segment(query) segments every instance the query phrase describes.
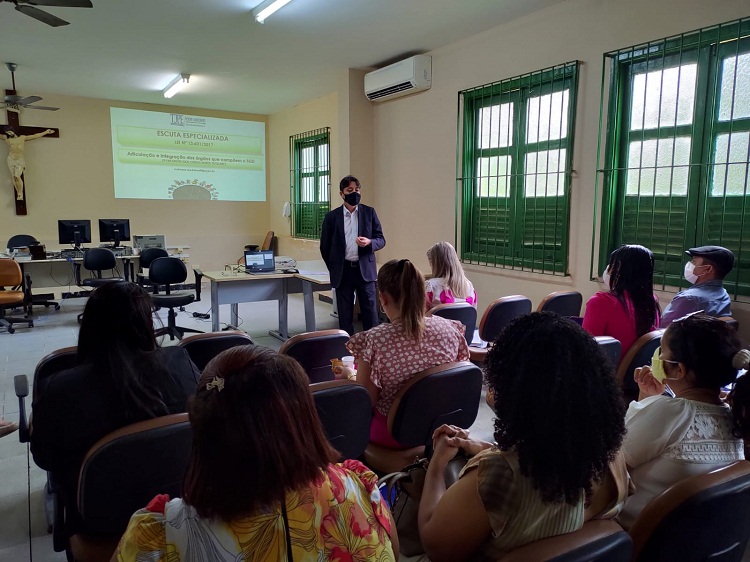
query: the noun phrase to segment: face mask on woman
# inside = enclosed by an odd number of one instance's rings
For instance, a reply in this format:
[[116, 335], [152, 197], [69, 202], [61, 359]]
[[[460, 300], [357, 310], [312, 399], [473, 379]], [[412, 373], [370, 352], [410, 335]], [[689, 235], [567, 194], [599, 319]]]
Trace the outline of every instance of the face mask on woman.
[[601, 277], [602, 277], [602, 281], [606, 286], [608, 290], [611, 290], [610, 279], [610, 275], [608, 267], [607, 267], [603, 273]]

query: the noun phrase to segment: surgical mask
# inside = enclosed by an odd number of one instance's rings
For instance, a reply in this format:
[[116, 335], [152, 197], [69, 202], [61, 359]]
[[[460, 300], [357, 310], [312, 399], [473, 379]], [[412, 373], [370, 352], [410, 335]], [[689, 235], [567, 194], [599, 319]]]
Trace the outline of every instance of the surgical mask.
[[700, 277], [694, 273], [695, 265], [690, 261], [685, 264], [684, 271], [684, 277], [689, 283], [694, 284]]
[[344, 196], [344, 201], [351, 206], [355, 206], [356, 207], [359, 203], [361, 199], [361, 193], [354, 191]]
[[609, 269], [607, 268], [606, 268], [601, 277], [602, 277], [602, 281], [606, 286], [609, 290], [611, 290]]
[[677, 364], [677, 361], [664, 360], [660, 357], [662, 348], [658, 347], [655, 350], [651, 360], [651, 371], [654, 377], [661, 383], [663, 383], [667, 380], [675, 380], [677, 379], [668, 377], [664, 368], [664, 363], [667, 362]]

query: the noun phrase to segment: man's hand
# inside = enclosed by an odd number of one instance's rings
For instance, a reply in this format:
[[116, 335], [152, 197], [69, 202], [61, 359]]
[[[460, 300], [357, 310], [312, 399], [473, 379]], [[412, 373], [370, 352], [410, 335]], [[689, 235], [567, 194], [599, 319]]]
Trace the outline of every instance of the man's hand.
[[370, 245], [372, 241], [368, 238], [360, 236], [356, 238], [356, 244], [360, 247], [366, 247]]

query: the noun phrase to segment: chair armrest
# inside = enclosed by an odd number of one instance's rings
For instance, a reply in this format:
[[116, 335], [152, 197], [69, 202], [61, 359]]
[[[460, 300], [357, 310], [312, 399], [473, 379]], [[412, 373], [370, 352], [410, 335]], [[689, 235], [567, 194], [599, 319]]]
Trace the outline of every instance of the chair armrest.
[[14, 377], [15, 394], [18, 398], [19, 404], [19, 440], [21, 443], [25, 443], [29, 442], [29, 425], [26, 413], [25, 402], [25, 397], [29, 394], [28, 379], [26, 375], [18, 375]]
[[202, 277], [204, 276], [203, 272], [199, 269], [193, 269], [194, 274], [195, 278], [195, 287], [196, 297], [194, 302], [198, 302], [202, 299], [200, 297], [201, 295], [201, 287]]

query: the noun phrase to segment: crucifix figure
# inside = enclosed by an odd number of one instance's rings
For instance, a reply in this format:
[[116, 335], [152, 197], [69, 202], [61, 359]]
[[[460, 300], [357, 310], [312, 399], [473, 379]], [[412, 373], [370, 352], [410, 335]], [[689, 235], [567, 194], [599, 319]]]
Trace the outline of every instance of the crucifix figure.
[[[8, 167], [11, 174], [15, 195], [16, 215], [26, 215], [27, 213], [24, 173], [26, 167], [24, 155], [25, 142], [45, 136], [59, 137], [59, 130], [46, 128], [21, 126], [19, 122], [18, 113], [8, 108], [7, 112], [8, 120], [8, 125], [0, 125], [0, 138], [6, 141], [9, 150], [7, 160]], [[5, 90], [7, 95], [16, 95], [15, 90]]]

